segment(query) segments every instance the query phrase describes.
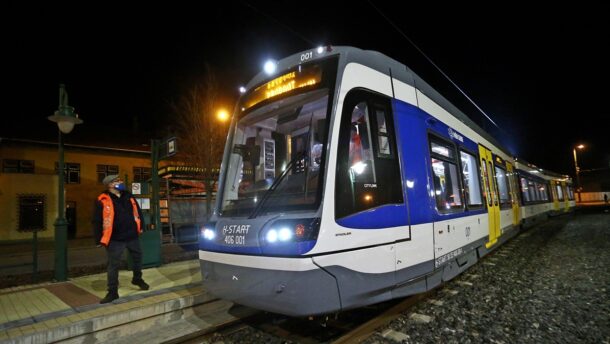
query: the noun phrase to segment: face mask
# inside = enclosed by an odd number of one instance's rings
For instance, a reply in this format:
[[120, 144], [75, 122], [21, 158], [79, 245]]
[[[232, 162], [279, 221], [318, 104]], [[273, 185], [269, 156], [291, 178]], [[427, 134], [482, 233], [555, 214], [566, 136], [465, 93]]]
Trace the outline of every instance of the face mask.
[[125, 184], [123, 183], [119, 183], [114, 186], [114, 188], [120, 191], [125, 191], [126, 189]]

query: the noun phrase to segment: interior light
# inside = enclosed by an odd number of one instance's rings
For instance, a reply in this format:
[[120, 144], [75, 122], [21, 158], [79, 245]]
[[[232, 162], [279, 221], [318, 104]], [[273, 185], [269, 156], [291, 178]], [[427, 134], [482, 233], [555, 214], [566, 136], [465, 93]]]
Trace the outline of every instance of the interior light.
[[363, 173], [367, 165], [367, 164], [360, 161], [351, 166], [351, 168], [352, 170], [359, 175]]

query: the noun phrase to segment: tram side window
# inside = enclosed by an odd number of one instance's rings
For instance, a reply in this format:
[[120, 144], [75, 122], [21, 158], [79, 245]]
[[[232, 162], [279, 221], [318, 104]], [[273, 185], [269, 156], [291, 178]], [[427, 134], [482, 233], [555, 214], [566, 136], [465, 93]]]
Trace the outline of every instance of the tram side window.
[[529, 202], [533, 201], [530, 197], [530, 193], [528, 189], [528, 184], [526, 179], [522, 177], [520, 178], [521, 188], [521, 192], [523, 197], [524, 204]]
[[473, 207], [482, 206], [482, 200], [480, 182], [478, 175], [477, 158], [473, 155], [464, 151], [460, 151], [460, 155], [462, 166], [462, 174], [465, 200], [468, 206]]
[[390, 100], [362, 90], [357, 90], [349, 93], [346, 97], [342, 116], [338, 150], [335, 198], [335, 214], [338, 219], [368, 209], [387, 204], [403, 203], [402, 185], [399, 169], [398, 158], [396, 154], [395, 141]]
[[568, 199], [570, 200], [574, 200], [574, 194], [572, 186], [567, 186]]
[[541, 196], [540, 200], [544, 201], [548, 201], [548, 194], [547, 185], [545, 184], [536, 183], [537, 188]]
[[538, 197], [538, 193], [534, 182], [528, 179], [527, 181], [528, 189], [529, 196], [531, 201], [534, 202], [539, 200]]
[[505, 207], [510, 206], [510, 198], [508, 186], [508, 179], [505, 170], [499, 166], [495, 166], [496, 182], [499, 194], [500, 206], [504, 208]]
[[436, 201], [436, 205], [439, 212], [447, 212], [462, 209], [463, 205], [460, 188], [455, 150], [454, 145], [443, 141], [434, 137], [430, 137], [430, 145], [432, 172], [434, 181], [434, 196]]
[[564, 200], [563, 190], [561, 185], [560, 184], [556, 184], [556, 188], [559, 202]]

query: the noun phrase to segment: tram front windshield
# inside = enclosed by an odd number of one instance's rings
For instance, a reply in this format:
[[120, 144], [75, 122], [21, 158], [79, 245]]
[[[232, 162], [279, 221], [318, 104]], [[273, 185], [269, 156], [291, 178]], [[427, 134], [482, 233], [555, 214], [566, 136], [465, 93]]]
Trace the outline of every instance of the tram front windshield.
[[231, 144], [223, 190], [220, 216], [254, 216], [254, 212], [262, 214], [295, 210], [315, 209], [319, 204], [321, 181], [326, 138], [329, 92], [328, 88], [321, 88], [281, 99], [264, 105], [244, 115], [237, 122]]

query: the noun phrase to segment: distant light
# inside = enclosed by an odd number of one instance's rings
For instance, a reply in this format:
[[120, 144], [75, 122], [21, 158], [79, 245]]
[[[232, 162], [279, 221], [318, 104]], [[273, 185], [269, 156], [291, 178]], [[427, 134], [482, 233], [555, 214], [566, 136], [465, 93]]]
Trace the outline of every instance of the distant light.
[[367, 164], [360, 161], [356, 163], [350, 168], [355, 172], [355, 173], [359, 175], [363, 173], [367, 165]]
[[269, 60], [265, 62], [264, 67], [264, 71], [269, 75], [274, 74], [276, 70], [277, 66], [276, 62], [272, 60]]
[[580, 144], [576, 147], [579, 149], [584, 149], [585, 147], [585, 145], [581, 144]]
[[246, 88], [244, 86], [240, 86], [239, 88], [239, 92], [243, 94], [244, 93], [246, 92]]
[[322, 54], [324, 52], [324, 48], [323, 46], [319, 46], [317, 49], [317, 53], [320, 54]]
[[227, 121], [229, 118], [229, 113], [224, 109], [220, 109], [219, 111], [218, 109], [217, 116], [218, 120], [222, 121], [223, 122]]

